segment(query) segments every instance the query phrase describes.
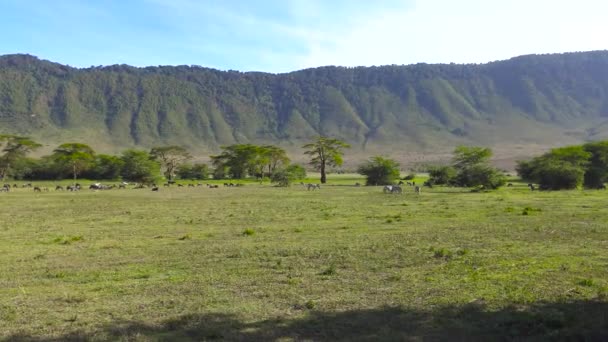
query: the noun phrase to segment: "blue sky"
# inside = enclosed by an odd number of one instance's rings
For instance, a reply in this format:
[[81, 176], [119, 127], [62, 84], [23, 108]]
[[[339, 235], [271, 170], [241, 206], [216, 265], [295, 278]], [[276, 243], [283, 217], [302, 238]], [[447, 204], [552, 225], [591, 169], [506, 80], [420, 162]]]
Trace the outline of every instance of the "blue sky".
[[282, 72], [325, 65], [341, 65], [345, 66], [425, 63], [481, 63], [526, 54], [608, 49], [608, 1], [598, 0], [287, 0], [94, 0], [0, 0], [0, 54], [27, 53], [49, 60], [78, 67], [124, 63], [137, 66], [160, 65], [199, 65], [227, 70]]

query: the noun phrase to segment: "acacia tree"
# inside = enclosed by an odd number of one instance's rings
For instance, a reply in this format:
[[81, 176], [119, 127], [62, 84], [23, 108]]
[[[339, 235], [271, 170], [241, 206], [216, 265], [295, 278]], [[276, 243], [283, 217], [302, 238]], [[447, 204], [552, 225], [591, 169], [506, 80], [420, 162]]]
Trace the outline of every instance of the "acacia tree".
[[158, 161], [161, 165], [164, 170], [164, 174], [167, 179], [172, 180], [174, 179], [177, 168], [185, 162], [193, 157], [187, 152], [185, 148], [178, 146], [164, 146], [162, 147], [155, 147], [151, 149], [150, 154], [152, 158]]
[[95, 153], [91, 147], [85, 144], [79, 143], [66, 143], [57, 147], [53, 152], [53, 156], [56, 161], [68, 165], [71, 169], [74, 181], [76, 181], [78, 175], [84, 170], [91, 166], [94, 160]]
[[3, 181], [13, 165], [18, 160], [26, 156], [30, 152], [42, 146], [42, 145], [27, 137], [11, 135], [0, 135], [0, 145], [4, 154], [0, 158], [0, 179]]
[[311, 156], [311, 161], [308, 163], [321, 173], [321, 183], [326, 184], [326, 166], [341, 166], [343, 163], [343, 148], [350, 148], [350, 145], [338, 139], [321, 136], [314, 141], [303, 146], [303, 148], [307, 149], [304, 154]]
[[267, 145], [261, 147], [262, 152], [267, 156], [267, 165], [269, 174], [273, 174], [275, 171], [288, 165], [290, 161], [285, 150], [277, 146], [271, 145]]
[[222, 146], [222, 154], [211, 156], [212, 163], [218, 175], [226, 170], [232, 178], [241, 179], [248, 175], [262, 177], [267, 169], [270, 174], [290, 163], [286, 153], [282, 148], [272, 145], [260, 146], [249, 144], [235, 144], [237, 145]]

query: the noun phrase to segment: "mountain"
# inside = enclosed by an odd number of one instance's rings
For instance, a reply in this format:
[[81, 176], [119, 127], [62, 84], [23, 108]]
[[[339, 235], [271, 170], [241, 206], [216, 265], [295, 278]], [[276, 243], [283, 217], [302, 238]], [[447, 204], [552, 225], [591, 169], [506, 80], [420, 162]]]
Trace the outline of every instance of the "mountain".
[[0, 55], [0, 133], [15, 133], [29, 135], [54, 147], [58, 142], [77, 141], [88, 143], [101, 151], [115, 151], [130, 147], [148, 147], [166, 144], [182, 144], [200, 155], [215, 151], [222, 145], [237, 143], [273, 143], [294, 149], [312, 137], [322, 134], [347, 140], [361, 153], [401, 151], [440, 152], [449, 151], [455, 144], [478, 144], [497, 147], [514, 146], [524, 150], [531, 146], [552, 146], [608, 137], [608, 51], [523, 56], [485, 64], [456, 65], [452, 64], [363, 67], [322, 67], [281, 74], [216, 70], [197, 66], [164, 66], [139, 68], [123, 65], [79, 69], [39, 59], [29, 55]]

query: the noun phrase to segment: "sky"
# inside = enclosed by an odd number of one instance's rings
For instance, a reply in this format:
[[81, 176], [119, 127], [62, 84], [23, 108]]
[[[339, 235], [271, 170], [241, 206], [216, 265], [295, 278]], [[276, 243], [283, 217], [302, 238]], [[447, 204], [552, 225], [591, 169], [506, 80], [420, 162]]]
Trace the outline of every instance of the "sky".
[[325, 65], [358, 66], [427, 63], [483, 63], [528, 54], [554, 53], [608, 49], [608, 1], [600, 0], [237, 0], [0, 0], [0, 54], [27, 53], [48, 60], [77, 67], [119, 64], [139, 66], [174, 65], [197, 65], [225, 70], [258, 71], [278, 73]]

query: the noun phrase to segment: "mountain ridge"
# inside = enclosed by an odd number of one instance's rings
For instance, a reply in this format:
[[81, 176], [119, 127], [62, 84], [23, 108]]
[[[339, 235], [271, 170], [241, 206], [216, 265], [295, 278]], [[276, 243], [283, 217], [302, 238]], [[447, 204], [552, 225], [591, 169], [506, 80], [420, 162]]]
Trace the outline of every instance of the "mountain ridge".
[[395, 150], [444, 151], [458, 144], [553, 146], [608, 137], [608, 50], [559, 54], [529, 55], [482, 64], [419, 64], [364, 67], [327, 66], [276, 74], [259, 72], [224, 71], [198, 66], [133, 67], [128, 65], [76, 68], [21, 54], [0, 56], [0, 133], [28, 134], [49, 144], [75, 140], [88, 143], [102, 151], [113, 151], [130, 147], [148, 148], [156, 145], [179, 144], [204, 154], [219, 150], [219, 146], [235, 143], [275, 143], [292, 150], [319, 134], [341, 138], [351, 143], [357, 151], [388, 153]]

